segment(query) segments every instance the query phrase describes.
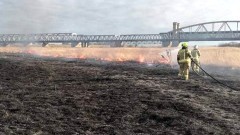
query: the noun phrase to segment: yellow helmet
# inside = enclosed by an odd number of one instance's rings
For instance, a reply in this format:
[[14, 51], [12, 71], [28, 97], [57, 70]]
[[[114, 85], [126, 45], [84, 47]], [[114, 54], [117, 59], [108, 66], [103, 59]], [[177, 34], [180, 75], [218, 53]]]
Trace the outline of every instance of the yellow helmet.
[[182, 42], [182, 47], [188, 47], [188, 45], [185, 41], [183, 44]]

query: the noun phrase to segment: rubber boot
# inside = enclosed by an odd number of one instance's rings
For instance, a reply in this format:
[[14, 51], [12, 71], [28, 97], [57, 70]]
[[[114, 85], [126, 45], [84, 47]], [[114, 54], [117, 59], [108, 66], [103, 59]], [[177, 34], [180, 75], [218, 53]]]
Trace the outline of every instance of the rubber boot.
[[187, 76], [186, 74], [184, 77], [185, 80], [188, 80], [189, 78], [188, 74]]

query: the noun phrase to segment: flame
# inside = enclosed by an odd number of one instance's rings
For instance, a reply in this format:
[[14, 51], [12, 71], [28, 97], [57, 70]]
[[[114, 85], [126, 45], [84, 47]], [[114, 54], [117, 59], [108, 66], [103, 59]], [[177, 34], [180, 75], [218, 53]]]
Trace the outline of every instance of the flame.
[[50, 47], [31, 47], [22, 49], [20, 48], [12, 48], [14, 47], [5, 50], [11, 52], [13, 51], [17, 53], [25, 53], [33, 55], [42, 56], [44, 57], [63, 58], [86, 59], [92, 59], [106, 61], [116, 61], [120, 62], [129, 61], [136, 61], [140, 63], [153, 64], [157, 64], [161, 63], [165, 64], [169, 64], [170, 60], [165, 57], [161, 57], [158, 52], [165, 51], [158, 48], [154, 48], [150, 49], [146, 48], [70, 48]]
[[122, 58], [117, 58], [117, 61], [123, 62], [125, 60]]
[[138, 62], [143, 63], [145, 60], [145, 58], [141, 55], [139, 55], [138, 60]]
[[85, 59], [87, 58], [83, 55], [81, 55], [77, 58], [81, 59]]

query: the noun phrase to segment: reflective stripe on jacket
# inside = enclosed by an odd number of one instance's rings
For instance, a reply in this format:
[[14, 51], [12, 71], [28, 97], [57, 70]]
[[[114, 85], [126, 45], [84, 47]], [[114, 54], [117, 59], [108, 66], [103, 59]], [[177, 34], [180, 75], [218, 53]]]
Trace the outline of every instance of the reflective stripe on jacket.
[[178, 58], [178, 63], [185, 63], [190, 64], [191, 62], [191, 58], [190, 60], [191, 56], [191, 51], [187, 49], [181, 49], [178, 51], [177, 60]]

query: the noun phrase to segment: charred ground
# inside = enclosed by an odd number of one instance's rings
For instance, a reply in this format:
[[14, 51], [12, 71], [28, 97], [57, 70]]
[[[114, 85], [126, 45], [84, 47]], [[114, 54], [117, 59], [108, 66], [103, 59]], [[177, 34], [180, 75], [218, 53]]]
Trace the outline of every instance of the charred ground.
[[[169, 134], [167, 135], [184, 134], [188, 135], [195, 134], [200, 134], [204, 135], [209, 134], [240, 134], [240, 91], [232, 91], [210, 80], [206, 80], [195, 75], [191, 75], [191, 79], [187, 82], [176, 77], [177, 71], [163, 65], [150, 67], [146, 65], [133, 62], [100, 62], [88, 60], [79, 60], [44, 58], [33, 57], [29, 55], [15, 54], [8, 54], [2, 53], [0, 59], [0, 71], [1, 75], [0, 80], [0, 130], [1, 134], [76, 134], [146, 134]], [[232, 80], [228, 80], [227, 83], [235, 87], [240, 87], [239, 82]]]

